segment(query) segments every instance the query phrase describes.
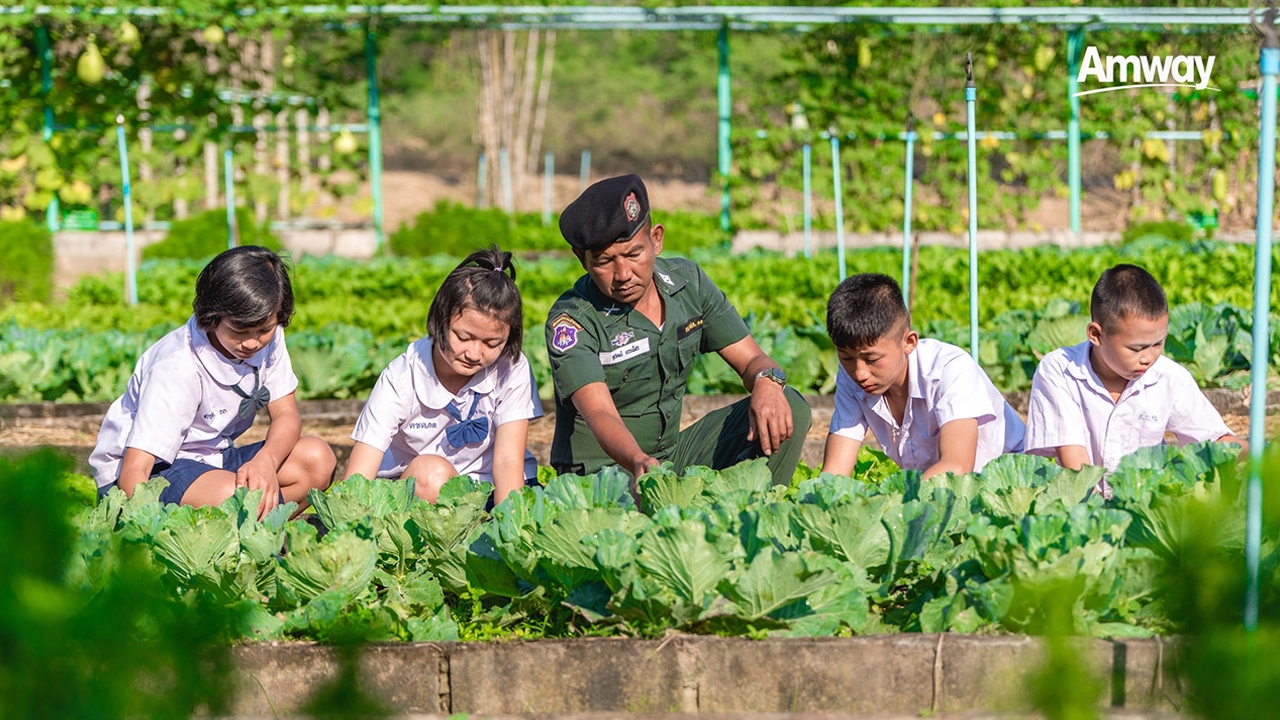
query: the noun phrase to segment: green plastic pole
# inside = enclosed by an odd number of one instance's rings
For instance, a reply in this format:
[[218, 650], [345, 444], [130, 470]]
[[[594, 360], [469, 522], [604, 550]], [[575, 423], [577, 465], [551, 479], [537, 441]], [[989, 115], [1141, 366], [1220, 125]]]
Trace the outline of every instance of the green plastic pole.
[[722, 184], [721, 209], [720, 224], [723, 231], [727, 232], [730, 228], [730, 201], [729, 178], [731, 170], [731, 148], [730, 143], [731, 121], [731, 93], [729, 59], [728, 24], [722, 24], [719, 31], [717, 44], [719, 60], [717, 89], [719, 122], [718, 127], [718, 166]]
[[979, 361], [978, 298], [977, 205], [976, 130], [975, 114], [976, 88], [973, 80], [972, 61], [971, 53], [967, 53], [965, 95], [967, 110], [968, 182], [969, 236], [970, 306], [970, 327], [971, 355], [975, 362]]
[[126, 303], [134, 306], [138, 300], [135, 253], [133, 231], [133, 220], [131, 202], [131, 186], [125, 132], [123, 127], [124, 117], [118, 114], [116, 118], [118, 149], [121, 168], [123, 201], [126, 237]]
[[1250, 474], [1247, 493], [1246, 547], [1247, 580], [1244, 619], [1246, 631], [1255, 631], [1258, 621], [1259, 566], [1262, 522], [1262, 492], [1261, 469], [1265, 439], [1267, 378], [1270, 344], [1269, 325], [1274, 197], [1275, 185], [1276, 124], [1277, 120], [1276, 79], [1280, 69], [1280, 45], [1275, 26], [1277, 11], [1273, 3], [1265, 10], [1262, 28], [1264, 39], [1260, 57], [1262, 79], [1261, 98], [1261, 127], [1259, 153], [1257, 232], [1255, 251], [1255, 275], [1252, 340], [1250, 422]]
[[842, 282], [846, 277], [846, 264], [842, 196], [842, 184], [839, 139], [833, 129], [830, 139], [832, 153], [833, 183], [835, 206], [839, 278]]
[[226, 200], [227, 231], [228, 235], [227, 245], [228, 249], [236, 247], [236, 225], [234, 179], [233, 150], [229, 148], [224, 150], [224, 184]]
[[811, 231], [812, 212], [811, 191], [811, 145], [807, 142], [803, 145], [802, 152], [803, 178], [803, 217], [804, 239], [804, 254], [806, 258], [812, 258]]
[[1078, 71], [1083, 48], [1084, 27], [1079, 27], [1069, 32], [1067, 49], [1070, 117], [1068, 127], [1068, 152], [1069, 156], [1068, 173], [1070, 202], [1069, 207], [1070, 228], [1073, 233], [1081, 233], [1081, 200], [1082, 196], [1081, 165], [1080, 101], [1076, 94], [1078, 90]]
[[[40, 24], [37, 29], [38, 52], [40, 57], [41, 79], [41, 92], [44, 99], [42, 138], [47, 145], [50, 141], [54, 131], [54, 115], [53, 108], [47, 103], [47, 96], [52, 90], [51, 67], [51, 48], [46, 27]], [[46, 225], [50, 232], [56, 232], [60, 226], [60, 201], [56, 192], [46, 210]]]
[[912, 200], [914, 143], [916, 136], [914, 129], [914, 118], [910, 113], [907, 120], [905, 138], [906, 143], [905, 156], [904, 225], [903, 229], [902, 280], [901, 288], [905, 305], [910, 306], [909, 290], [911, 277]]
[[369, 142], [369, 157], [371, 188], [373, 200], [373, 216], [375, 235], [375, 253], [381, 252], [384, 240], [383, 214], [382, 157], [379, 92], [377, 74], [377, 58], [376, 35], [371, 25], [366, 27], [365, 52], [368, 93], [368, 104], [367, 115]]

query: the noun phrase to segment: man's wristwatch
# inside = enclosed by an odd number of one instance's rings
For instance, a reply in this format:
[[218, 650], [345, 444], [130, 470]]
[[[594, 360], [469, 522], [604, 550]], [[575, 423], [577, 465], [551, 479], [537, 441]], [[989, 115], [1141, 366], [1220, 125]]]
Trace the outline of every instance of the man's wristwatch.
[[787, 384], [787, 375], [779, 368], [768, 368], [758, 373], [755, 377], [756, 381], [766, 378], [776, 383], [781, 387], [785, 388]]

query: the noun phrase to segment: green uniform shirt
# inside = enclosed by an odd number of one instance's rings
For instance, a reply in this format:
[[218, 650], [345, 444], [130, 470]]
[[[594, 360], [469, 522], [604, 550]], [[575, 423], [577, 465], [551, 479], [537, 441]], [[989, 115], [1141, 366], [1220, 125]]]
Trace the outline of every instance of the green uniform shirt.
[[546, 325], [547, 344], [553, 375], [556, 409], [556, 428], [551, 450], [551, 465], [559, 471], [590, 474], [616, 462], [605, 453], [570, 399], [574, 392], [592, 382], [606, 382], [620, 416], [644, 452], [662, 461], [676, 448], [684, 394], [689, 374], [698, 354], [718, 351], [746, 337], [749, 329], [723, 293], [691, 260], [660, 258], [655, 259], [654, 285], [665, 301], [665, 321], [661, 330], [641, 313], [602, 294], [586, 274], [551, 307]]

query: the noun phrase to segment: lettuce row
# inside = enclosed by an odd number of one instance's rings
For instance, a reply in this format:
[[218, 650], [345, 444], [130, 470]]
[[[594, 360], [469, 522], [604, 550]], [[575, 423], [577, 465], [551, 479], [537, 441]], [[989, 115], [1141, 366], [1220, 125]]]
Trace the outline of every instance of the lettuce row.
[[[497, 634], [560, 635], [583, 632], [654, 636], [671, 630], [736, 635], [829, 635], [902, 631], [1043, 632], [1051, 602], [1069, 605], [1076, 633], [1126, 637], [1178, 630], [1166, 612], [1163, 577], [1205, 543], [1229, 553], [1243, 552], [1241, 492], [1232, 445], [1148, 448], [1126, 459], [1109, 478], [1116, 496], [1109, 505], [1091, 491], [1103, 474], [1097, 467], [1070, 472], [1041, 457], [1007, 456], [990, 463], [982, 474], [946, 475], [924, 481], [916, 471], [896, 471], [885, 457], [867, 450], [859, 460], [859, 479], [800, 471], [792, 487], [773, 487], [763, 459], [720, 471], [692, 467], [680, 476], [665, 465], [638, 479], [639, 512], [628, 475], [614, 468], [591, 476], [548, 476], [543, 486], [524, 488], [487, 513], [490, 486], [460, 477], [448, 482], [433, 505], [415, 497], [413, 482], [353, 478], [311, 496], [312, 520], [288, 520], [297, 507], [287, 503], [260, 522], [254, 517], [258, 494], [241, 491], [216, 509], [159, 505], [160, 480], [145, 484], [129, 499], [117, 490], [77, 518], [80, 535], [67, 583], [90, 589], [100, 586], [124, 543], [150, 548], [155, 570], [172, 590], [247, 608], [241, 634], [251, 638], [301, 637], [334, 640], [356, 631], [364, 638], [436, 641]], [[1265, 583], [1280, 562], [1280, 543], [1266, 539]]]

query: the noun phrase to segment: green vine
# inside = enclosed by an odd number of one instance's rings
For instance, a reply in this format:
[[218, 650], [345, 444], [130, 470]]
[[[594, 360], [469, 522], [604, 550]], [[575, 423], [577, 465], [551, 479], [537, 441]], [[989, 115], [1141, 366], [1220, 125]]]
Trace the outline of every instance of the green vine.
[[[899, 138], [909, 111], [917, 117], [914, 228], [960, 232], [967, 226], [967, 146], [957, 139], [932, 139], [932, 132], [954, 134], [966, 130], [964, 52], [974, 53], [977, 130], [1014, 131], [1019, 140], [982, 140], [978, 152], [980, 226], [987, 227], [1028, 227], [1028, 216], [1044, 196], [1067, 194], [1067, 142], [1033, 139], [1035, 134], [1068, 128], [1067, 30], [1041, 26], [995, 25], [945, 31], [864, 24], [822, 28], [791, 41], [777, 74], [761, 80], [768, 89], [760, 103], [745, 109], [757, 131], [738, 133], [733, 147], [743, 187], [735, 196], [739, 223], [778, 226], [796, 219], [770, 217], [776, 202], [801, 188], [801, 145], [813, 147], [812, 184], [819, 197], [832, 198], [831, 152], [826, 129], [841, 137], [843, 210], [847, 226], [862, 232], [899, 229], [902, 225], [905, 145]], [[1220, 92], [1167, 93], [1149, 89], [1096, 94], [1080, 98], [1082, 132], [1109, 132], [1110, 138], [1086, 140], [1086, 188], [1106, 185], [1127, 193], [1131, 220], [1184, 219], [1194, 213], [1217, 213], [1243, 225], [1252, 221], [1253, 196], [1248, 189], [1257, 171], [1247, 159], [1257, 143], [1257, 97], [1246, 90], [1257, 82], [1256, 44], [1248, 29], [1218, 28], [1193, 34], [1125, 29], [1085, 32], [1085, 44], [1098, 46], [1103, 55], [1215, 55], [1212, 83]], [[1145, 139], [1145, 133], [1170, 129], [1204, 131], [1204, 143]], [[760, 198], [766, 180], [776, 181], [778, 198]], [[828, 207], [814, 218], [819, 227], [835, 226]]]

